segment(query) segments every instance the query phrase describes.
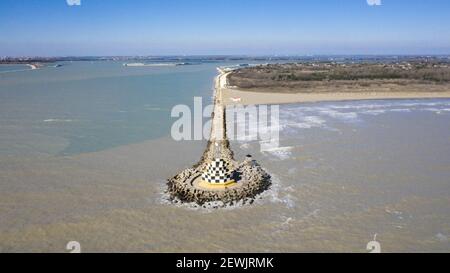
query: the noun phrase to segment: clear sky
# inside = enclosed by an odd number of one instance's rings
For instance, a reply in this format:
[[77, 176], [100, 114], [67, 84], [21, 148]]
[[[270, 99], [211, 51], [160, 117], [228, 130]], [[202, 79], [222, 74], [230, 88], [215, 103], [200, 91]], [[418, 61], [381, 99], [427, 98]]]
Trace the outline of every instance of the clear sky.
[[[382, 0], [380, 5], [369, 5], [366, 0], [160, 0], [81, 0], [80, 6], [69, 6], [66, 0], [0, 0], [0, 56], [36, 55], [49, 56], [78, 55], [149, 55], [248, 54], [255, 55], [294, 54], [298, 55], [317, 54], [450, 54], [450, 0]], [[380, 0], [368, 0], [376, 3]]]

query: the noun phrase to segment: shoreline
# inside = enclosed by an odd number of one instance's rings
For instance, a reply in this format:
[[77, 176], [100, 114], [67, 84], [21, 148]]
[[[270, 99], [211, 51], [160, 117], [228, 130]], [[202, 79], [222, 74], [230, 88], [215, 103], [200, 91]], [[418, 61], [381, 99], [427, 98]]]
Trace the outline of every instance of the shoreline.
[[419, 91], [407, 91], [403, 92], [397, 91], [390, 92], [373, 90], [375, 91], [351, 92], [333, 92], [307, 93], [303, 92], [293, 93], [269, 92], [260, 92], [252, 90], [243, 90], [227, 87], [227, 77], [230, 72], [226, 72], [220, 69], [218, 69], [221, 73], [219, 76], [221, 83], [224, 82], [221, 87], [222, 91], [221, 93], [222, 101], [226, 106], [231, 105], [247, 105], [270, 104], [288, 104], [312, 102], [341, 101], [374, 100], [414, 99], [441, 99], [446, 98], [450, 99], [450, 90], [440, 91], [431, 91], [427, 92]]
[[[227, 89], [222, 95], [224, 99], [224, 103], [228, 105], [277, 104], [288, 104], [314, 102], [350, 101], [369, 100], [387, 100], [410, 99], [450, 99], [450, 92], [436, 93], [428, 93], [426, 92], [414, 94], [393, 93], [385, 94], [379, 94], [378, 92], [370, 93], [358, 93], [360, 94], [344, 93], [318, 94], [306, 94], [302, 93], [296, 94], [286, 94], [245, 91]], [[240, 102], [232, 101], [232, 98], [240, 98]]]

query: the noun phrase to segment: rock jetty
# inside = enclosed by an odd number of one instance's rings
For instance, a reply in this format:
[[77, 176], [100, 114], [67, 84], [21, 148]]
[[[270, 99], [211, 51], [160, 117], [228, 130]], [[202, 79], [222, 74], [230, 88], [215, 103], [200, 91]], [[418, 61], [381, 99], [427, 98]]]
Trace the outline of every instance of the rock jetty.
[[[210, 203], [217, 204], [212, 207], [217, 207], [231, 205], [240, 202], [244, 204], [253, 202], [257, 195], [268, 189], [271, 184], [270, 176], [249, 154], [241, 163], [235, 160], [226, 135], [226, 116], [225, 107], [222, 102], [221, 95], [226, 83], [226, 78], [227, 74], [220, 70], [221, 73], [216, 79], [214, 99], [214, 110], [212, 114], [212, 122], [211, 135], [206, 148], [199, 162], [191, 168], [184, 170], [173, 177], [168, 179], [167, 186], [167, 192], [171, 201], [185, 203], [193, 203], [205, 207]], [[208, 188], [200, 187], [198, 183], [202, 173], [206, 171], [209, 163], [217, 157], [224, 159], [229, 163], [234, 171], [233, 176], [235, 183], [231, 186], [226, 186], [218, 188]]]

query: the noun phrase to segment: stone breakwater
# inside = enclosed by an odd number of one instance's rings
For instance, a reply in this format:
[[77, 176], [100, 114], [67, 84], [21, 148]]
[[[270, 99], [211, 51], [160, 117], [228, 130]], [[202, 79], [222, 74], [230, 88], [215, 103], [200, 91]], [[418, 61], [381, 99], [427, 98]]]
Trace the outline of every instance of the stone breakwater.
[[[200, 161], [191, 168], [183, 170], [182, 172], [169, 179], [167, 183], [167, 192], [171, 201], [185, 203], [195, 203], [206, 208], [210, 203], [214, 207], [232, 205], [239, 202], [246, 203], [252, 203], [257, 195], [268, 189], [271, 184], [270, 175], [255, 161], [250, 158], [247, 158], [241, 162], [235, 160], [226, 135], [226, 123], [225, 108], [222, 104], [221, 96], [227, 74], [221, 73], [216, 79], [214, 99], [215, 106], [212, 115], [213, 120], [210, 139]], [[234, 178], [237, 183], [232, 186], [219, 189], [208, 189], [200, 187], [195, 183], [206, 169], [209, 163], [218, 156], [228, 161], [234, 171]], [[216, 152], [220, 151], [219, 156]]]
[[170, 196], [170, 200], [174, 202], [190, 203], [193, 202], [201, 206], [207, 207], [207, 203], [214, 202], [220, 202], [221, 206], [232, 205], [240, 201], [251, 204], [254, 200], [256, 196], [266, 190], [270, 187], [270, 177], [256, 162], [243, 162], [235, 171], [235, 175], [239, 177], [238, 186], [232, 187], [228, 189], [220, 190], [216, 190], [202, 189], [195, 187], [193, 181], [201, 175], [201, 172], [195, 168], [186, 169], [179, 174], [168, 180], [168, 192]]

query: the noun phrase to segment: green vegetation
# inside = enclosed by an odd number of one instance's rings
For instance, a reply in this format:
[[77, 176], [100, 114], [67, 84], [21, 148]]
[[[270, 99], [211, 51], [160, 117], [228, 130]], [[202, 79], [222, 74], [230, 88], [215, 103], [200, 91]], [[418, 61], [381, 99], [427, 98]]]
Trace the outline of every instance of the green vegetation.
[[295, 88], [310, 87], [317, 84], [322, 85], [327, 84], [337, 86], [344, 84], [350, 84], [364, 86], [369, 86], [373, 84], [380, 84], [389, 83], [401, 85], [407, 85], [408, 83], [429, 84], [443, 84], [450, 83], [450, 64], [447, 62], [432, 60], [434, 61], [421, 60], [417, 61], [390, 63], [336, 63], [332, 62], [273, 64], [244, 68], [236, 70], [230, 75], [229, 80], [230, 85], [242, 88], [279, 87], [288, 87]]

